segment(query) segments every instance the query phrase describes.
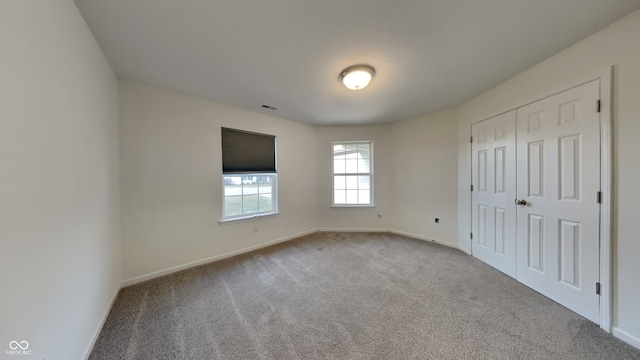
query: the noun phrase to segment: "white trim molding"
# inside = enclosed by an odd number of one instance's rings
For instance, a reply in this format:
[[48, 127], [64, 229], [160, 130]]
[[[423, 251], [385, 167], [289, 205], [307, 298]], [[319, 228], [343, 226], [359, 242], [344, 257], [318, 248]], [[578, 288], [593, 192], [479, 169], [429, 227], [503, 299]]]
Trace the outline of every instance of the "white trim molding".
[[441, 245], [449, 247], [466, 252], [466, 251], [462, 250], [457, 243], [442, 240], [431, 237], [428, 237], [398, 230], [390, 229], [389, 232], [392, 233], [405, 236], [412, 238], [429, 242], [433, 242]]
[[355, 232], [372, 233], [389, 232], [389, 229], [383, 228], [319, 228], [318, 227], [317, 232]]
[[640, 349], [640, 339], [639, 339], [635, 337], [623, 330], [617, 327], [613, 327], [612, 334], [617, 338], [639, 349]]
[[122, 281], [121, 287], [125, 287], [177, 272], [183, 270], [202, 265], [218, 261], [235, 256], [246, 253], [263, 248], [310, 234], [317, 232], [317, 229], [313, 229], [299, 233], [249, 247], [195, 261], [153, 272], [148, 274], [135, 277]]
[[612, 239], [612, 207], [613, 191], [612, 187], [613, 165], [613, 141], [612, 122], [613, 118], [612, 95], [612, 79], [613, 67], [609, 67], [600, 73], [600, 105], [601, 141], [600, 146], [601, 150], [600, 169], [600, 190], [602, 194], [600, 213], [600, 285], [601, 294], [600, 301], [600, 327], [607, 332], [612, 332], [613, 306], [613, 279], [612, 266], [613, 262]]
[[88, 359], [103, 328], [105, 323], [118, 295], [122, 286], [121, 284], [116, 287], [115, 291], [112, 296], [109, 306], [106, 308], [101, 320], [97, 325], [93, 332], [93, 335], [90, 342], [87, 346], [84, 352], [83, 359], [87, 360]]
[[436, 243], [453, 248], [458, 249], [457, 244], [433, 238], [386, 228], [317, 228], [292, 235], [257, 245], [241, 249], [199, 260], [168, 268], [158, 271], [128, 279], [122, 281], [120, 288], [122, 288], [133, 285], [194, 267], [222, 260], [228, 258], [246, 253], [273, 245], [298, 238], [304, 236], [319, 232], [331, 232], [335, 233], [346, 232], [381, 233], [393, 233], [406, 236], [417, 239]]

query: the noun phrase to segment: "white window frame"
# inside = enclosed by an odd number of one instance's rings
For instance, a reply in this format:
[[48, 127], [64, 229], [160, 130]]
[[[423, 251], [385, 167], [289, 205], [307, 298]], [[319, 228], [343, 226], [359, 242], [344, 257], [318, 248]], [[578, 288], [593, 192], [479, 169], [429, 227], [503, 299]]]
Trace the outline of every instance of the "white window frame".
[[[222, 217], [219, 224], [254, 219], [256, 218], [274, 215], [278, 215], [278, 182], [277, 173], [229, 173], [222, 175]], [[262, 177], [267, 177], [271, 179], [271, 196], [272, 206], [269, 211], [258, 211], [234, 215], [226, 216], [227, 197], [236, 197], [241, 199], [243, 211], [244, 207], [245, 195], [254, 195], [252, 194], [244, 194], [244, 190], [245, 186], [253, 186], [244, 182], [246, 177], [253, 177], [257, 178]], [[237, 177], [241, 193], [237, 195], [227, 195], [226, 190], [225, 177]], [[260, 201], [259, 191], [260, 187], [256, 184], [257, 188], [258, 202]]]
[[[332, 170], [331, 177], [331, 207], [340, 208], [366, 208], [375, 207], [374, 188], [374, 148], [372, 140], [360, 140], [358, 141], [335, 141], [331, 143], [331, 166]], [[369, 144], [369, 172], [343, 173], [335, 173], [334, 150], [335, 145], [359, 145], [362, 144]], [[335, 186], [335, 176], [369, 176], [369, 198], [370, 200], [368, 204], [360, 204], [336, 203], [335, 194], [336, 191]]]

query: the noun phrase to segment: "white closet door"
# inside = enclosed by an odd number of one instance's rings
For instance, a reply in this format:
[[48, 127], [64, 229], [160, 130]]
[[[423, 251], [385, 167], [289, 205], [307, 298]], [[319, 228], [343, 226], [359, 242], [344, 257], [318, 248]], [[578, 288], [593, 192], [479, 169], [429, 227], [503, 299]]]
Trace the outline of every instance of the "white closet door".
[[473, 208], [472, 229], [473, 234], [472, 247], [472, 255], [512, 277], [516, 277], [516, 206], [514, 202], [516, 192], [515, 165], [516, 136], [515, 138], [516, 110], [488, 119], [472, 125], [472, 177], [473, 181], [472, 204]]
[[600, 183], [600, 125], [597, 104], [599, 97], [599, 81], [596, 80], [518, 109], [517, 114], [517, 198], [527, 204], [517, 206], [517, 279], [526, 285], [595, 322], [599, 323], [599, 298], [596, 292], [596, 283], [599, 279], [599, 206], [597, 199]]

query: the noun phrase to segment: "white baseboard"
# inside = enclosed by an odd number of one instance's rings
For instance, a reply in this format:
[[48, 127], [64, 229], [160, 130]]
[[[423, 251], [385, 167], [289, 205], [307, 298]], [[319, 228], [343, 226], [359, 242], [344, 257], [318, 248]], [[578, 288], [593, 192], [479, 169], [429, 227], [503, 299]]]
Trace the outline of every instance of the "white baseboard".
[[464, 252], [468, 255], [472, 255], [472, 253], [470, 249], [466, 247], [460, 246], [458, 243], [458, 249]]
[[612, 334], [617, 338], [639, 349], [640, 349], [640, 339], [636, 337], [617, 327], [612, 328]]
[[457, 243], [453, 243], [431, 237], [427, 237], [403, 231], [391, 229], [390, 228], [389, 232], [413, 238], [430, 242], [434, 242], [445, 246], [457, 249], [460, 249]]
[[307, 235], [317, 232], [390, 232], [418, 239], [438, 243], [450, 247], [458, 249], [458, 245], [456, 244], [437, 239], [425, 237], [420, 235], [394, 230], [383, 228], [320, 228], [310, 230], [264, 243], [250, 247], [237, 250], [223, 254], [164, 269], [162, 270], [124, 280], [123, 280], [120, 287], [126, 287], [162, 276], [190, 268], [206, 264], [249, 252]]
[[120, 285], [116, 287], [115, 291], [112, 296], [111, 300], [108, 307], [106, 308], [101, 320], [94, 330], [91, 342], [90, 342], [85, 350], [84, 354], [83, 359], [87, 360], [89, 357], [104, 325], [111, 310], [112, 309], [118, 294], [121, 288]]
[[369, 232], [389, 232], [389, 229], [383, 228], [319, 228], [318, 227], [317, 232]]
[[235, 256], [273, 245], [300, 237], [317, 232], [317, 229], [314, 229], [288, 236], [268, 242], [218, 255], [176, 266], [168, 268], [148, 274], [135, 277], [122, 281], [121, 287], [125, 287], [146, 281], [193, 267], [202, 265], [218, 261]]

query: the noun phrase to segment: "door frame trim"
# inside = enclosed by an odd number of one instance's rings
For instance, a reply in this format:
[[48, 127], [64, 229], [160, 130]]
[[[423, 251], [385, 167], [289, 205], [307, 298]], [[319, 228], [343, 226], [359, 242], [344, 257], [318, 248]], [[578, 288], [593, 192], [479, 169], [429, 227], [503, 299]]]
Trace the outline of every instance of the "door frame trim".
[[[499, 111], [469, 123], [469, 133], [472, 133], [471, 128], [474, 124], [517, 109], [595, 80], [599, 80], [601, 105], [600, 118], [600, 190], [602, 194], [602, 201], [600, 205], [599, 262], [600, 299], [599, 304], [599, 326], [610, 334], [612, 330], [613, 307], [612, 238], [612, 208], [613, 190], [612, 186], [613, 168], [613, 133], [612, 129], [613, 113], [613, 78], [614, 66], [609, 66], [601, 70], [571, 82], [555, 90], [546, 92], [530, 100], [519, 102], [503, 111]], [[473, 229], [472, 222], [473, 217], [472, 194], [468, 197], [469, 221], [469, 234]], [[469, 169], [469, 179], [473, 182], [472, 171], [472, 147], [469, 145]], [[472, 241], [470, 241], [467, 253], [473, 255]]]
[[601, 138], [600, 149], [601, 153], [600, 170], [600, 190], [603, 194], [600, 209], [600, 281], [601, 285], [600, 308], [600, 327], [610, 333], [612, 329], [613, 280], [612, 271], [612, 223], [613, 215], [612, 211], [613, 189], [612, 185], [613, 169], [613, 136], [612, 125], [613, 115], [612, 92], [614, 67], [610, 67], [600, 72], [600, 90], [601, 110], [600, 114], [601, 132]]

